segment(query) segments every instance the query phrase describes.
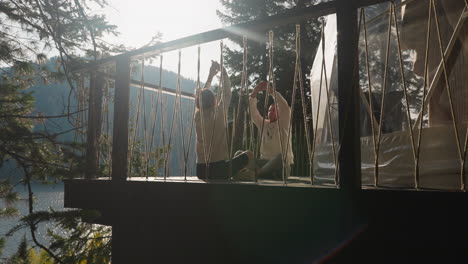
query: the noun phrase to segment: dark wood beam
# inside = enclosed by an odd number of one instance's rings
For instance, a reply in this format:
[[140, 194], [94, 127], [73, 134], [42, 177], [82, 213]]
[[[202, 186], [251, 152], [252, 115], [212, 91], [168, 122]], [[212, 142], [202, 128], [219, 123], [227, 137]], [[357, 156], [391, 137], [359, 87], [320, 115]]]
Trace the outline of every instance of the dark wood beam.
[[[157, 85], [132, 79], [130, 82], [133, 85], [141, 87], [143, 84], [144, 89], [154, 90], [158, 90], [160, 89], [159, 85]], [[177, 91], [174, 89], [162, 86], [161, 88], [164, 93], [168, 93], [171, 94], [176, 95]], [[187, 92], [185, 91], [181, 91], [181, 96], [187, 98], [194, 99], [194, 93]]]
[[[141, 87], [143, 84], [144, 89], [147, 89], [152, 91], [157, 90], [159, 91], [160, 88], [159, 85], [154, 84], [146, 82], [142, 82], [138, 80], [132, 79], [130, 79], [130, 84], [136, 86]], [[161, 88], [164, 93], [166, 93], [176, 95], [177, 91], [174, 89], [162, 86]], [[183, 97], [194, 99], [195, 98], [194, 93], [183, 91], [181, 91], [182, 98]], [[106, 77], [110, 79], [115, 81], [116, 78], [115, 75], [107, 74], [105, 74]], [[194, 90], [195, 92], [195, 87]]]
[[[305, 8], [297, 9], [292, 9], [283, 13], [271, 16], [261, 19], [238, 24], [201, 33], [147, 47], [145, 47], [102, 59], [88, 64], [75, 67], [73, 71], [79, 71], [90, 67], [94, 67], [114, 62], [121, 57], [128, 57], [135, 59], [151, 56], [162, 53], [183, 48], [218, 40], [236, 36], [246, 36], [250, 39], [260, 32], [271, 29], [275, 27], [293, 23], [297, 23], [318, 17], [325, 16], [336, 12], [336, 5], [341, 5], [340, 1], [336, 0], [317, 4]], [[362, 7], [390, 1], [388, 0], [347, 0], [348, 4], [352, 4], [356, 7]]]
[[361, 153], [360, 155], [359, 107], [358, 42], [358, 6], [350, 0], [337, 0], [337, 42], [338, 64], [338, 96], [339, 118], [339, 137], [340, 149], [338, 154], [339, 166], [339, 183], [341, 189], [351, 193], [361, 189]]
[[99, 156], [99, 139], [101, 135], [101, 127], [102, 97], [102, 93], [105, 82], [104, 76], [100, 73], [96, 71], [91, 72], [90, 83], [89, 99], [88, 104], [88, 122], [87, 135], [86, 154], [86, 158], [85, 179], [91, 179], [96, 178], [98, 172]]
[[303, 9], [295, 9], [279, 14], [270, 16], [263, 19], [256, 20], [212, 30], [167, 42], [158, 44], [151, 46], [138, 49], [121, 54], [96, 61], [83, 66], [76, 67], [74, 71], [82, 70], [89, 67], [93, 67], [113, 62], [121, 57], [129, 57], [133, 59], [146, 57], [161, 53], [205, 43], [235, 36], [246, 36], [250, 39], [260, 32], [271, 29], [274, 27], [299, 22], [317, 17], [328, 15], [335, 12], [335, 6], [333, 1], [314, 5]]
[[119, 57], [116, 62], [115, 98], [114, 99], [114, 119], [113, 134], [112, 157], [112, 180], [116, 182], [121, 182], [126, 181], [127, 176], [128, 164], [127, 160], [128, 156], [128, 145], [129, 123], [130, 78], [130, 57]]

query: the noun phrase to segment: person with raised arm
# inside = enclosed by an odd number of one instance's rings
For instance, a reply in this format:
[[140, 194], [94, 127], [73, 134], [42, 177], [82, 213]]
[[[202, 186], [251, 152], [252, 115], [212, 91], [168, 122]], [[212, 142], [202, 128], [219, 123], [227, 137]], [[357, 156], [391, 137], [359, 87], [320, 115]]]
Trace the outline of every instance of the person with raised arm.
[[[249, 98], [249, 104], [252, 122], [255, 124], [261, 137], [260, 158], [256, 163], [262, 168], [258, 172], [258, 178], [275, 179], [282, 179], [283, 165], [283, 152], [285, 156], [285, 174], [286, 178], [290, 176], [291, 166], [293, 163], [294, 158], [292, 150], [292, 139], [288, 135], [291, 115], [291, 110], [287, 102], [279, 92], [273, 90], [272, 85], [265, 81], [260, 81], [255, 87]], [[263, 118], [257, 108], [257, 94], [261, 91], [267, 91], [269, 96], [271, 96], [275, 102], [268, 107], [268, 118]]]
[[227, 180], [230, 176], [235, 174], [240, 170], [244, 168], [255, 164], [253, 153], [249, 151], [244, 151], [229, 161], [229, 151], [227, 143], [226, 126], [224, 115], [227, 115], [231, 99], [231, 84], [225, 68], [222, 68], [222, 85], [218, 88], [222, 89], [221, 98], [218, 103], [214, 92], [210, 89], [213, 78], [220, 70], [221, 66], [216, 61], [212, 61], [208, 77], [203, 89], [196, 91], [195, 100], [196, 148], [197, 159], [196, 172], [198, 178], [204, 180]]

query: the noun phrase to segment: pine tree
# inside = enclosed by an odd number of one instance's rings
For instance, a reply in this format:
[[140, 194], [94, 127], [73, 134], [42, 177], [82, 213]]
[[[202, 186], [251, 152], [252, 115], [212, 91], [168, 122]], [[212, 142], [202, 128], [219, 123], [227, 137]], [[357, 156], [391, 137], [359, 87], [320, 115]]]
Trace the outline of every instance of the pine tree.
[[[249, 0], [234, 1], [226, 0], [220, 0], [225, 10], [216, 12], [224, 24], [229, 25], [259, 19], [284, 12], [288, 10], [303, 8], [313, 4], [318, 1], [296, 0], [276, 0], [272, 1], [262, 0], [249, 1]], [[274, 71], [276, 84], [279, 91], [289, 100], [291, 99], [292, 90], [291, 89], [294, 77], [295, 59], [295, 24], [290, 24], [270, 29], [274, 32]], [[248, 40], [248, 62], [247, 69], [249, 76], [249, 81], [254, 82], [267, 79], [269, 63], [267, 46], [268, 38], [268, 31], [258, 32], [256, 38]], [[320, 39], [320, 31], [322, 19], [313, 19], [301, 23], [301, 61], [304, 80], [310, 71], [318, 44]], [[242, 71], [242, 50], [236, 47], [232, 48], [226, 46], [224, 56], [226, 65], [232, 74], [232, 80], [234, 85], [239, 85]], [[240, 47], [243, 45], [241, 37], [230, 39]]]
[[[80, 153], [82, 146], [69, 142], [59, 142], [58, 136], [68, 131], [52, 132], [34, 129], [37, 124], [53, 118], [67, 118], [72, 121], [77, 115], [69, 105], [65, 113], [57, 116], [44, 116], [35, 110], [33, 94], [27, 89], [37, 84], [44, 85], [55, 81], [60, 82], [66, 80], [70, 87], [70, 99], [76, 91], [75, 86], [77, 76], [70, 70], [73, 66], [85, 62], [85, 58], [97, 59], [123, 50], [123, 46], [110, 45], [102, 38], [107, 34], [117, 34], [115, 26], [108, 24], [104, 16], [89, 13], [96, 7], [106, 7], [106, 0], [55, 0], [51, 1], [37, 0], [0, 0], [0, 166], [9, 163], [16, 167], [21, 175], [21, 183], [28, 188], [28, 214], [22, 217], [18, 225], [11, 232], [24, 228], [30, 232], [35, 245], [55, 263], [78, 263], [68, 257], [74, 253], [82, 259], [96, 260], [87, 263], [107, 263], [109, 258], [99, 260], [99, 254], [111, 254], [108, 249], [110, 238], [98, 239], [101, 243], [87, 244], [93, 239], [85, 236], [102, 233], [109, 234], [110, 230], [98, 230], [81, 222], [90, 213], [85, 211], [45, 212], [34, 211], [34, 200], [32, 186], [32, 181], [53, 182], [58, 181], [66, 175], [73, 175], [75, 172], [69, 168], [79, 169], [82, 160], [76, 152]], [[73, 237], [59, 238], [50, 232], [53, 245], [43, 245], [36, 238], [37, 229], [40, 224], [47, 221], [53, 221], [77, 235]], [[0, 199], [13, 202], [17, 197], [13, 190], [13, 184], [3, 179], [0, 182]], [[13, 257], [25, 264], [29, 257], [26, 254], [28, 247], [25, 243], [21, 243], [18, 254]], [[58, 54], [57, 64], [55, 68], [46, 67], [47, 53]], [[0, 210], [0, 217], [5, 217], [17, 213], [12, 206]], [[78, 247], [74, 242], [79, 240], [90, 247]], [[67, 225], [71, 220], [76, 225]], [[62, 245], [56, 241], [65, 241]]]

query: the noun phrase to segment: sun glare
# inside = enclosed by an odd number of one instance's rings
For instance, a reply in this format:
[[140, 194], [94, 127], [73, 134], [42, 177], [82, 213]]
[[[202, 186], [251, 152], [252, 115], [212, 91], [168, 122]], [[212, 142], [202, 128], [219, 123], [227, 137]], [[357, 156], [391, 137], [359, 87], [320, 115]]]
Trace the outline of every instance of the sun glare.
[[[170, 1], [164, 0], [151, 1], [147, 0], [113, 0], [109, 2], [110, 6], [106, 14], [111, 24], [117, 25], [121, 34], [115, 41], [134, 48], [138, 48], [150, 42], [151, 38], [159, 32], [162, 33], [162, 41], [165, 42], [218, 28], [222, 26], [220, 21], [216, 14], [216, 9], [220, 8], [219, 0], [206, 0], [202, 1], [184, 0], [174, 0]], [[182, 49], [182, 57], [184, 69], [182, 69], [182, 74], [187, 77], [194, 79], [196, 78], [196, 65], [197, 53], [196, 48]], [[208, 65], [211, 59], [219, 60], [219, 43], [209, 43], [202, 46], [201, 58], [201, 80], [206, 72], [204, 64]], [[177, 72], [177, 52], [172, 52], [164, 57], [165, 68]]]

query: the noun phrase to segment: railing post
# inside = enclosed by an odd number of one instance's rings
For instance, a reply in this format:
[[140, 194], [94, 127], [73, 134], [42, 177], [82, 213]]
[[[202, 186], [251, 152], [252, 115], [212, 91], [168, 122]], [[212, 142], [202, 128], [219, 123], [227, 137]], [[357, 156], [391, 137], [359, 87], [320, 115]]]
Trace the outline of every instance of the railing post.
[[128, 164], [127, 160], [128, 154], [128, 144], [129, 122], [130, 78], [130, 56], [124, 56], [118, 58], [116, 61], [116, 72], [115, 87], [114, 108], [113, 134], [112, 157], [112, 180], [116, 182], [122, 182], [126, 180], [127, 176]]
[[340, 150], [338, 155], [339, 165], [339, 178], [340, 188], [346, 192], [353, 193], [361, 190], [361, 161], [359, 119], [359, 93], [358, 56], [358, 13], [356, 1], [348, 0], [336, 0], [337, 30], [338, 78], [339, 135]]
[[85, 179], [91, 179], [96, 178], [98, 172], [99, 156], [98, 157], [99, 149], [99, 139], [101, 135], [101, 129], [102, 95], [103, 88], [105, 83], [103, 74], [93, 70], [90, 77], [90, 88], [88, 108], [88, 119], [86, 153], [86, 158]]

